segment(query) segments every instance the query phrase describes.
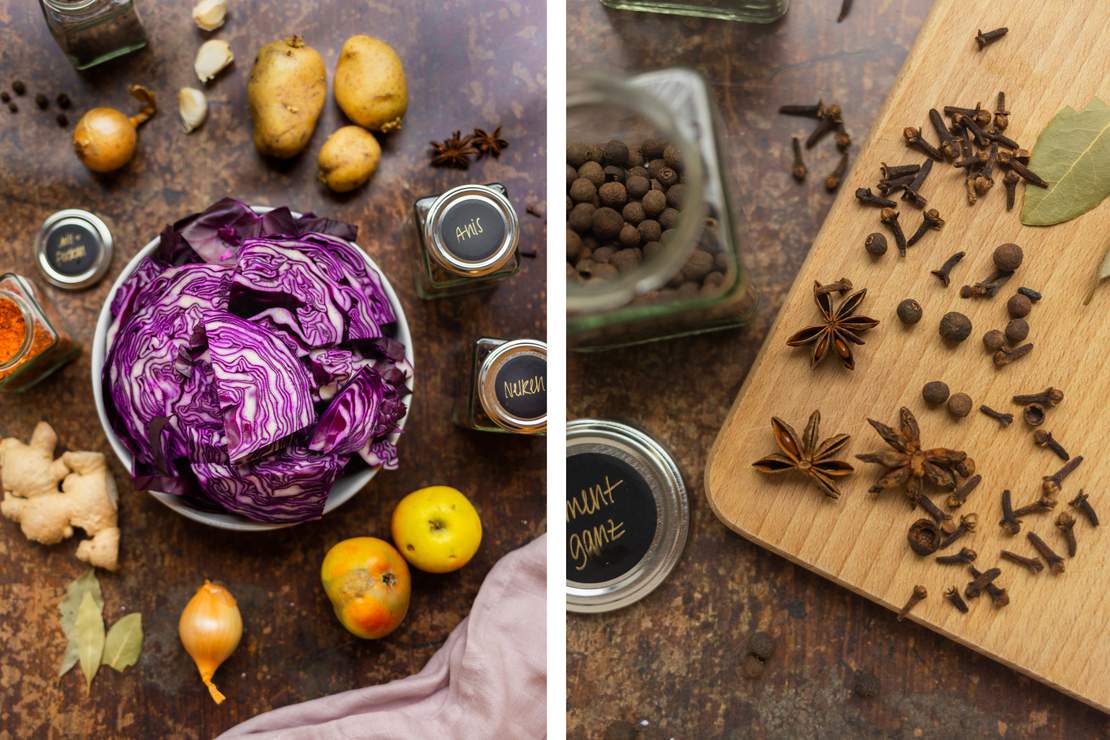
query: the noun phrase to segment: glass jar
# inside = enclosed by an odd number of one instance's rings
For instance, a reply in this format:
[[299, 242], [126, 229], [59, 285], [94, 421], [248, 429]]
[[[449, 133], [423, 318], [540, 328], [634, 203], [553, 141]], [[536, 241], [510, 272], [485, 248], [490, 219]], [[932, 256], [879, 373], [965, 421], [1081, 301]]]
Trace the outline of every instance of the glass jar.
[[64, 329], [57, 313], [30, 281], [12, 273], [0, 275], [0, 392], [22, 392], [37, 384], [78, 354], [79, 349]]
[[546, 430], [546, 375], [547, 347], [544, 342], [530, 339], [508, 340], [482, 337], [475, 342], [469, 374], [466, 379], [466, 392], [459, 395], [465, 401], [456, 414], [456, 423], [473, 430], [521, 434], [544, 434]]
[[[716, 112], [703, 77], [690, 69], [671, 68], [623, 79], [597, 75], [568, 78], [567, 108], [568, 174], [567, 334], [569, 347], [582, 351], [627, 345], [740, 326], [750, 317], [756, 304], [735, 240], [729, 197], [719, 163]], [[598, 181], [599, 171], [606, 181], [624, 179], [624, 202], [603, 199], [606, 182], [591, 203], [589, 187], [577, 181], [586, 176]], [[625, 223], [614, 241], [615, 223], [598, 230], [607, 201], [623, 209], [617, 218]], [[584, 150], [573, 149], [585, 141], [588, 160], [574, 169]], [[608, 263], [599, 268], [597, 258], [601, 251]], [[644, 184], [664, 195], [641, 192]], [[626, 166], [613, 165], [625, 158]]]
[[40, 5], [51, 33], [73, 66], [80, 71], [145, 47], [147, 43], [146, 35], [132, 0], [40, 0]]
[[769, 23], [777, 20], [784, 16], [789, 8], [790, 0], [601, 0], [602, 4], [613, 9], [661, 13], [756, 23]]
[[519, 226], [517, 215], [507, 196], [507, 189], [498, 182], [486, 185], [470, 184], [458, 186], [437, 196], [428, 196], [417, 200], [414, 206], [420, 240], [420, 269], [417, 276], [417, 292], [424, 300], [463, 294], [490, 287], [516, 273], [520, 266], [517, 249]]

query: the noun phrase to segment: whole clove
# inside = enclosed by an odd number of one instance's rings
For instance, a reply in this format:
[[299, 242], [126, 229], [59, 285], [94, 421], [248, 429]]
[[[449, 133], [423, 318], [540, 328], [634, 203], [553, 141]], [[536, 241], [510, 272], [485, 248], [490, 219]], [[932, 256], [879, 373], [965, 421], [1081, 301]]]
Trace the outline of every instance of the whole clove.
[[1033, 404], [1037, 404], [1051, 408], [1056, 406], [1064, 399], [1064, 394], [1062, 390], [1053, 387], [1049, 387], [1039, 393], [1014, 395], [1012, 398], [1013, 403], [1023, 406]]
[[839, 124], [836, 131], [834, 138], [835, 145], [840, 152], [845, 152], [850, 148], [852, 141], [850, 134], [846, 130], [843, 124]]
[[819, 120], [818, 124], [805, 141], [805, 149], [811, 149], [824, 138], [829, 134], [835, 131], [837, 127], [837, 122], [830, 117], [826, 117]]
[[989, 45], [999, 40], [1009, 31], [1005, 26], [985, 32], [979, 29], [976, 35], [975, 40], [980, 51]]
[[1084, 458], [1080, 455], [1071, 458], [1054, 474], [1050, 476], [1045, 476], [1042, 481], [1042, 491], [1046, 496], [1055, 497], [1060, 491], [1063, 480], [1073, 472], [1083, 462]]
[[1003, 347], [993, 354], [993, 362], [996, 367], [1002, 367], [1010, 364], [1027, 355], [1033, 350], [1034, 346], [1031, 342], [1012, 348]]
[[1020, 179], [1018, 175], [1011, 170], [1006, 173], [1003, 178], [1003, 182], [1006, 192], [1006, 204], [1007, 211], [1011, 211], [1015, 205], [1016, 195], [1016, 187]]
[[922, 137], [921, 129], [914, 127], [906, 127], [903, 131], [903, 137], [907, 146], [917, 149], [932, 159], [939, 161], [944, 161], [944, 156], [936, 147]]
[[825, 187], [828, 192], [833, 192], [837, 190], [848, 168], [849, 156], [847, 152], [843, 152], [837, 164], [832, 173], [825, 178]]
[[1069, 557], [1075, 557], [1077, 550], [1077, 542], [1074, 532], [1074, 526], [1076, 521], [1073, 515], [1067, 511], [1063, 511], [1058, 514], [1055, 524], [1065, 540]]
[[980, 406], [979, 410], [985, 415], [999, 422], [1000, 425], [1004, 428], [1009, 426], [1013, 421], [1013, 414], [997, 411], [984, 404]]
[[960, 147], [958, 138], [949, 131], [942, 118], [940, 113], [934, 108], [928, 111], [929, 119], [940, 141], [940, 150], [949, 161], [953, 161], [960, 154]]
[[943, 526], [945, 522], [951, 520], [951, 515], [941, 510], [929, 497], [924, 494], [918, 494], [915, 498], [915, 503], [921, 506], [937, 525]]
[[1040, 559], [1033, 557], [1026, 557], [1008, 550], [1002, 550], [1000, 554], [1000, 558], [1024, 567], [1034, 574], [1038, 574], [1043, 570], [1044, 566]]
[[957, 553], [945, 556], [939, 556], [935, 559], [937, 563], [946, 565], [953, 564], [969, 564], [975, 561], [977, 554], [973, 549], [964, 547]]
[[919, 208], [923, 208], [926, 204], [926, 200], [919, 192], [930, 172], [934, 161], [928, 158], [914, 175], [910, 183], [903, 189], [902, 200], [912, 203]]
[[951, 545], [966, 534], [975, 531], [977, 525], [978, 517], [975, 513], [961, 516], [958, 524], [955, 529], [942, 538], [939, 549], [945, 549]]
[[946, 501], [946, 505], [951, 509], [956, 509], [963, 505], [968, 497], [980, 483], [982, 479], [980, 474], [974, 474], [966, 480], [949, 495]]
[[1066, 462], [1070, 459], [1070, 456], [1063, 446], [1053, 437], [1052, 433], [1042, 430], [1037, 430], [1034, 434], [1034, 443], [1039, 447], [1048, 449]]
[[973, 566], [968, 566], [973, 578], [965, 588], [964, 595], [969, 599], [976, 599], [986, 589], [987, 585], [993, 582], [997, 577], [1001, 575], [1001, 571], [997, 566], [981, 572]]
[[801, 140], [796, 136], [792, 138], [793, 158], [794, 156], [791, 172], [792, 176], [796, 181], [800, 182], [804, 181], [807, 173], [807, 168], [802, 157]]
[[935, 553], [939, 548], [942, 536], [941, 531], [937, 523], [930, 519], [922, 518], [914, 522], [908, 530], [907, 539], [911, 550], [916, 554], [923, 557]]
[[855, 190], [855, 196], [861, 204], [883, 208], [888, 207], [893, 208], [897, 205], [895, 201], [873, 194], [870, 188], [862, 187]]
[[1065, 561], [1046, 543], [1035, 532], [1029, 531], [1026, 536], [1030, 542], [1046, 562], [1050, 571], [1055, 575], [1062, 574], [1065, 570]]
[[846, 19], [852, 9], [853, 0], [842, 0], [841, 7], [837, 17], [837, 23], [839, 23]]
[[992, 602], [992, 605], [996, 608], [1001, 608], [1006, 606], [1011, 602], [1006, 589], [998, 586], [992, 582], [986, 584], [985, 589]]
[[1078, 495], [1068, 503], [1069, 505], [1081, 512], [1088, 520], [1092, 527], [1099, 527], [1099, 519], [1089, 501], [1089, 496], [1081, 489]]
[[1019, 519], [1026, 516], [1046, 513], [1052, 510], [1057, 504], [1054, 500], [1042, 497], [1030, 504], [1018, 508], [1013, 511], [1014, 517]]
[[915, 175], [919, 170], [921, 165], [913, 163], [892, 166], [882, 163], [880, 167], [882, 179], [886, 180], [893, 179], [909, 175]]
[[915, 585], [911, 595], [906, 603], [899, 612], [897, 618], [898, 621], [903, 621], [916, 604], [923, 600], [927, 597], [927, 590], [925, 586], [921, 585]]
[[1028, 426], [1037, 427], [1044, 423], [1046, 415], [1045, 407], [1039, 404], [1033, 403], [1025, 406], [1023, 410], [1023, 419]]
[[816, 104], [810, 105], [782, 105], [778, 110], [779, 114], [821, 119], [825, 117], [825, 106], [820, 99]]
[[898, 221], [899, 213], [895, 208], [883, 208], [880, 214], [880, 220], [891, 232], [894, 237], [900, 256], [905, 256], [907, 245], [905, 236]]
[[827, 295], [831, 293], [836, 293], [843, 295], [852, 289], [853, 285], [850, 279], [843, 277], [838, 280], [827, 284], [817, 284], [814, 289], [815, 296], [820, 296]]
[[881, 179], [877, 185], [879, 192], [884, 196], [905, 188], [912, 184], [915, 174], [908, 174], [889, 179]]
[[950, 586], [944, 591], [944, 595], [947, 600], [954, 605], [957, 610], [965, 614], [969, 612], [969, 607], [955, 586]]
[[965, 252], [961, 251], [949, 257], [942, 265], [939, 269], [930, 272], [939, 279], [946, 289], [950, 284], [950, 271], [965, 257]]
[[1042, 294], [1028, 287], [1019, 287], [1017, 290], [1018, 293], [1024, 295], [1034, 303], [1038, 302], [1042, 298]]
[[1021, 524], [1016, 516], [1012, 507], [1012, 495], [1010, 489], [1006, 489], [1002, 491], [1001, 499], [1003, 516], [999, 523], [1003, 530], [1010, 535], [1016, 535], [1020, 530]]
[[[911, 235], [907, 241], [907, 247], [910, 247], [917, 243], [923, 236], [931, 230], [939, 231], [944, 225], [944, 221], [938, 210], [934, 209], [929, 209], [923, 213], [923, 221], [913, 235]], [[905, 192], [912, 192], [908, 190]]]

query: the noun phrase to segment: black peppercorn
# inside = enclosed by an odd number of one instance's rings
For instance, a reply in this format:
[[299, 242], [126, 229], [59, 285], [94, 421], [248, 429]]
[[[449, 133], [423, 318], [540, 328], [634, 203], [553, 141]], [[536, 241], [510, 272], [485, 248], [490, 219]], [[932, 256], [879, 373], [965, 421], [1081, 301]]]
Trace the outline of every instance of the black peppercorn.
[[5, 104], [11, 101], [11, 95], [6, 91], [0, 91], [0, 102], [5, 103]]
[[646, 214], [650, 217], [654, 217], [662, 213], [666, 206], [666, 195], [660, 191], [653, 191], [646, 192], [642, 199], [642, 203]]
[[598, 195], [602, 205], [615, 209], [623, 208], [628, 199], [625, 187], [622, 183], [616, 182], [609, 182], [602, 185], [598, 190]]
[[859, 670], [854, 673], [852, 688], [853, 692], [857, 697], [866, 699], [878, 696], [880, 689], [880, 682], [878, 678], [875, 674], [868, 672]]
[[970, 414], [972, 407], [972, 400], [967, 394], [961, 392], [950, 396], [947, 403], [947, 408], [949, 412], [953, 417], [960, 418], [966, 417]]
[[594, 234], [598, 238], [603, 241], [611, 240], [616, 238], [624, 224], [624, 222], [619, 213], [613, 209], [608, 207], [602, 207], [593, 212], [591, 228]]
[[67, 94], [61, 92], [56, 98], [56, 103], [61, 109], [66, 110], [71, 107], [71, 101]]
[[983, 341], [985, 348], [991, 352], [995, 352], [999, 350], [1004, 346], [1005, 340], [1003, 332], [996, 329], [992, 329], [984, 334]]
[[592, 203], [597, 194], [597, 189], [594, 183], [584, 177], [579, 177], [572, 182], [569, 191], [569, 195], [572, 200], [577, 203]]
[[622, 208], [622, 216], [625, 221], [633, 226], [637, 225], [647, 217], [641, 203], [636, 201], [630, 201]]
[[964, 314], [957, 312], [948, 312], [942, 318], [939, 327], [940, 336], [944, 339], [951, 342], [961, 342], [967, 339], [972, 330], [972, 325], [970, 319]]
[[36, 105], [39, 109], [44, 110], [49, 106], [49, 100], [46, 95], [40, 93], [35, 96], [35, 101]]
[[19, 109], [17, 104], [13, 101], [8, 103], [8, 108], [11, 113], [18, 113]]
[[26, 92], [26, 86], [24, 82], [20, 80], [15, 80], [12, 84], [12, 88], [15, 93], [20, 96], [24, 95]]
[[932, 406], [936, 406], [946, 402], [949, 399], [950, 393], [949, 387], [943, 381], [930, 381], [924, 385], [922, 392], [922, 396], [926, 403]]
[[767, 632], [761, 631], [757, 631], [750, 636], [748, 642], [748, 649], [751, 654], [764, 661], [768, 660], [773, 656], [775, 647], [773, 639]]
[[1007, 311], [1012, 318], [1019, 319], [1027, 316], [1030, 312], [1032, 307], [1032, 303], [1028, 297], [1022, 294], [1016, 294], [1007, 301]]
[[[587, 148], [585, 144], [581, 143], [568, 143], [566, 151], [566, 160], [568, 164], [576, 169], [580, 168], [587, 160]], [[59, 105], [64, 108], [67, 106], [61, 105], [61, 96], [59, 96]]]
[[884, 235], [876, 232], [868, 235], [865, 239], [865, 249], [871, 256], [878, 257], [884, 255], [888, 248], [886, 239]]
[[605, 181], [604, 172], [603, 168], [599, 163], [592, 161], [588, 161], [579, 167], [578, 173], [580, 177], [585, 178], [593, 183], [596, 187], [600, 187]]
[[1001, 245], [994, 250], [993, 259], [995, 265], [1000, 271], [1009, 272], [1013, 272], [1021, 265], [1023, 258], [1023, 251], [1018, 245], [1011, 243]]
[[68, 126], [68, 117], [63, 113], [57, 113], [56, 120], [59, 126], [64, 128]]
[[625, 168], [628, 165], [629, 153], [629, 148], [625, 143], [618, 140], [611, 140], [605, 144], [603, 151], [603, 161], [607, 164]]
[[1017, 344], [1023, 341], [1027, 338], [1029, 331], [1029, 326], [1027, 321], [1022, 318], [1014, 318], [1008, 322], [1004, 332], [1007, 340], [1012, 344]]
[[922, 317], [922, 307], [915, 299], [905, 299], [898, 304], [897, 309], [898, 318], [906, 325], [912, 325], [917, 323]]

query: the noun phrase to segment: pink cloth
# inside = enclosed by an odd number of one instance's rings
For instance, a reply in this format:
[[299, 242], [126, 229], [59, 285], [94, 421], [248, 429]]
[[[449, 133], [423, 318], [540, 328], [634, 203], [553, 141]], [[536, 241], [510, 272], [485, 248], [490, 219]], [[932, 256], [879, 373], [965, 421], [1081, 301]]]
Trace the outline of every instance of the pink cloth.
[[239, 724], [220, 737], [345, 739], [382, 740], [425, 738], [449, 739], [496, 738], [509, 740], [541, 738], [546, 736], [546, 534], [502, 558], [485, 578], [469, 615], [452, 632], [445, 643], [418, 674], [386, 684], [353, 690], [271, 711]]

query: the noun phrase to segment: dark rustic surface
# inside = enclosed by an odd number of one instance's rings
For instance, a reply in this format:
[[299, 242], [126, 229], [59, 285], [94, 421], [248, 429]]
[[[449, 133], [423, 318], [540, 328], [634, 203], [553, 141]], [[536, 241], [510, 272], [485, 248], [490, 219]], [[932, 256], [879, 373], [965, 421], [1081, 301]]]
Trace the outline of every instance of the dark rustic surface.
[[[108, 623], [130, 610], [142, 611], [146, 636], [141, 663], [121, 675], [102, 668], [88, 697], [77, 669], [58, 682], [55, 671], [64, 647], [55, 609], [66, 583], [83, 571], [71, 542], [48, 548], [25, 541], [14, 523], [0, 521], [0, 737], [63, 736], [208, 737], [269, 708], [407, 676], [418, 671], [467, 612], [483, 578], [496, 560], [544, 531], [544, 441], [464, 431], [448, 420], [467, 354], [477, 336], [545, 336], [543, 260], [524, 259], [522, 272], [492, 293], [433, 303], [420, 301], [412, 290], [417, 239], [410, 206], [416, 198], [467, 181], [503, 181], [522, 218], [522, 248], [535, 251], [544, 241], [544, 223], [524, 213], [526, 204], [544, 197], [545, 128], [544, 11], [543, 2], [355, 3], [234, 2], [227, 25], [214, 35], [232, 43], [236, 64], [208, 87], [211, 114], [203, 129], [189, 136], [182, 134], [175, 101], [179, 86], [199, 86], [191, 67], [202, 37], [188, 16], [192, 3], [139, 2], [152, 43], [148, 49], [80, 76], [70, 68], [46, 30], [36, 2], [0, 2], [0, 86], [22, 78], [30, 89], [15, 116], [0, 108], [0, 268], [35, 277], [31, 243], [44, 218], [60, 208], [88, 208], [110, 221], [117, 246], [110, 274], [98, 287], [75, 295], [49, 289], [85, 350], [79, 359], [29, 394], [0, 398], [0, 434], [27, 437], [40, 417], [50, 420], [67, 447], [111, 452], [97, 421], [90, 390], [88, 348], [98, 310], [112, 282], [131, 256], [167, 223], [229, 194], [251, 202], [311, 210], [358, 224], [361, 244], [390, 277], [408, 313], [416, 347], [416, 391], [397, 473], [383, 473], [357, 497], [322, 521], [268, 534], [234, 536], [185, 520], [127, 484], [125, 472], [113, 458], [112, 470], [121, 485], [122, 554], [119, 574], [101, 574]], [[369, 186], [343, 198], [329, 195], [315, 180], [315, 157], [327, 134], [344, 122], [331, 97], [306, 154], [279, 165], [260, 159], [251, 143], [245, 83], [257, 47], [294, 32], [320, 51], [331, 75], [341, 41], [358, 32], [383, 37], [397, 48], [406, 66], [411, 101], [404, 130], [385, 139], [381, 168]], [[387, 535], [392, 506], [405, 492], [434, 482], [455, 485], [470, 496], [482, 514], [486, 537], [473, 564], [447, 577], [415, 574], [411, 613], [397, 633], [380, 642], [360, 642], [338, 624], [319, 584], [318, 569], [328, 547], [347, 536]], [[218, 707], [211, 701], [175, 634], [179, 611], [205, 577], [222, 580], [238, 598], [246, 626], [243, 643], [215, 677], [229, 701]], [[110, 176], [93, 176], [80, 165], [68, 144], [73, 124], [85, 108], [106, 104], [132, 111], [126, 84], [141, 81], [156, 92], [162, 111], [140, 131], [138, 154], [125, 170]], [[500, 125], [512, 144], [498, 161], [482, 161], [465, 174], [426, 167], [426, 144], [455, 130]], [[33, 104], [34, 93], [72, 97], [71, 127], [63, 131]]]
[[[808, 133], [811, 122], [774, 113], [782, 103], [840, 102], [857, 152], [929, 9], [928, 0], [858, 1], [845, 23], [834, 23], [840, 3], [795, 0], [786, 20], [768, 27], [609, 11], [594, 0], [573, 0], [567, 21], [570, 65], [637, 71], [680, 64], [705, 73], [722, 114], [725, 160], [744, 258], [763, 301], [754, 323], [744, 330], [589, 356], [572, 356], [568, 363], [568, 418], [595, 416], [624, 419], [650, 432], [674, 453], [689, 487], [692, 523], [686, 551], [669, 579], [643, 602], [603, 617], [568, 615], [568, 734], [573, 738], [624, 737], [1092, 737], [1110, 731], [1106, 716], [920, 627], [896, 622], [891, 613], [731, 533], [716, 519], [704, 500], [702, 477], [709, 448], [832, 201], [820, 183], [835, 164], [835, 150], [829, 141], [807, 156], [811, 174], [803, 186], [790, 180], [790, 135]], [[744, 678], [742, 667], [748, 636], [756, 630], [769, 630], [777, 647], [760, 679]], [[856, 669], [874, 674], [881, 683], [877, 697], [862, 699], [851, 691]]]

